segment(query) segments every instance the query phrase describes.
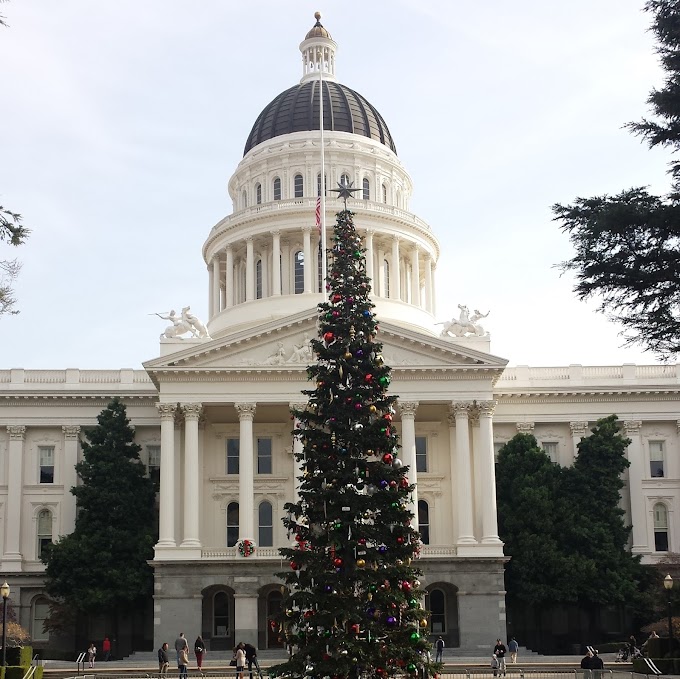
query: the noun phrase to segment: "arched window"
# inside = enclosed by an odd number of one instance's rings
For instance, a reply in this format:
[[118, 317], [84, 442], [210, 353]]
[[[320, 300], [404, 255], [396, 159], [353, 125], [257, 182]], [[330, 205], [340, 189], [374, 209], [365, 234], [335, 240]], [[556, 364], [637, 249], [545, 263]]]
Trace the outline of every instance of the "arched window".
[[213, 601], [213, 637], [225, 637], [229, 636], [229, 622], [230, 618], [229, 605], [229, 596], [225, 591], [215, 593]]
[[343, 173], [340, 178], [340, 183], [344, 186], [349, 186], [350, 182], [349, 174]]
[[296, 174], [294, 178], [294, 194], [295, 198], [302, 198], [304, 193], [304, 187], [303, 176], [300, 174]]
[[281, 179], [278, 177], [276, 177], [273, 182], [273, 192], [274, 200], [281, 200]]
[[262, 188], [260, 183], [256, 183], [256, 204], [261, 204], [262, 202]]
[[666, 506], [661, 503], [655, 504], [653, 509], [654, 527], [655, 551], [660, 552], [669, 552], [668, 527], [668, 512]]
[[382, 186], [382, 198], [384, 203], [387, 203], [387, 186], [388, 185], [384, 184]]
[[43, 509], [38, 513], [37, 520], [37, 551], [36, 556], [38, 560], [40, 559], [46, 546], [52, 543], [53, 517], [52, 512], [48, 509]]
[[432, 634], [442, 634], [446, 633], [446, 597], [444, 592], [439, 589], [433, 589], [429, 594], [429, 609], [431, 614], [430, 621]]
[[226, 516], [227, 522], [227, 547], [234, 547], [238, 541], [239, 533], [239, 504], [235, 502], [228, 503]]
[[383, 297], [390, 297], [390, 279], [389, 262], [385, 259], [383, 264], [384, 280], [384, 292]]
[[[322, 194], [321, 193], [321, 173], [317, 173], [317, 196]], [[327, 190], [327, 177], [328, 176], [324, 175], [324, 196]]]
[[260, 503], [258, 510], [259, 534], [259, 546], [273, 546], [273, 517], [272, 506], [267, 500]]
[[247, 208], [248, 206], [247, 193], [248, 192], [244, 190], [242, 193], [242, 196], [243, 208]]
[[301, 250], [294, 253], [294, 294], [302, 294], [304, 291], [304, 254]]
[[[279, 591], [271, 591], [267, 596], [267, 621], [270, 623], [280, 618], [280, 614], [282, 605], [283, 594]], [[277, 625], [267, 624], [267, 648], [278, 648], [282, 647], [282, 639]]]
[[370, 200], [370, 184], [368, 178], [364, 178], [362, 183], [363, 189], [363, 199], [366, 200]]
[[261, 299], [263, 295], [263, 273], [262, 260], [258, 259], [256, 266], [256, 298]]
[[45, 629], [45, 622], [49, 613], [49, 601], [43, 597], [39, 597], [33, 602], [31, 621], [31, 636], [34, 641], [49, 641], [49, 634]]
[[421, 535], [421, 540], [424, 545], [430, 544], [430, 533], [429, 510], [428, 503], [424, 500], [418, 500], [418, 529]]

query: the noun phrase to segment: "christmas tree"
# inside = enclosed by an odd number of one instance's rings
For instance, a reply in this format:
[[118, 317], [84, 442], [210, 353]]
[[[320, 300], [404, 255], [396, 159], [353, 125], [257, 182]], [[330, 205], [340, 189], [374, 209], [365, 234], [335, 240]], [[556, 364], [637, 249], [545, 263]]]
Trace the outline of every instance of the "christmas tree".
[[315, 389], [302, 392], [310, 398], [306, 409], [293, 411], [297, 421], [294, 433], [302, 442], [299, 502], [287, 504], [284, 524], [294, 539], [293, 547], [280, 550], [289, 561], [290, 570], [280, 574], [287, 584], [280, 618], [274, 622], [292, 653], [289, 661], [274, 668], [274, 674], [296, 677], [340, 677], [434, 674], [435, 665], [430, 663], [427, 614], [420, 605], [423, 593], [413, 561], [421, 547], [411, 508], [412, 486], [398, 454], [398, 439], [393, 423], [395, 396], [386, 395], [391, 373], [381, 354], [381, 345], [376, 339], [378, 325], [369, 299], [370, 281], [366, 276], [364, 250], [353, 223], [353, 213], [346, 209], [337, 215], [330, 258], [331, 268], [327, 283], [329, 301], [319, 305], [319, 339], [311, 341], [318, 361], [308, 368], [308, 378], [316, 383]]

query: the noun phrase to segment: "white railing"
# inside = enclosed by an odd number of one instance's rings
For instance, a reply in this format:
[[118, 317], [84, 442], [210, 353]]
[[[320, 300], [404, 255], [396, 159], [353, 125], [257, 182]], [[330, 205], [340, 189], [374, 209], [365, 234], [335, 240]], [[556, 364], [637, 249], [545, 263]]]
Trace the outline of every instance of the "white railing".
[[639, 366], [632, 364], [615, 366], [585, 366], [579, 365], [544, 367], [517, 366], [506, 368], [497, 384], [498, 388], [509, 387], [518, 388], [524, 385], [529, 386], [546, 386], [545, 383], [558, 383], [570, 382], [581, 385], [597, 386], [597, 382], [610, 384], [619, 381], [628, 384], [637, 381], [648, 383], [652, 380], [662, 383], [680, 383], [680, 364]]
[[66, 384], [70, 385], [85, 384], [123, 384], [152, 385], [152, 381], [144, 370], [80, 370], [76, 369], [62, 370], [31, 370], [15, 369], [0, 371], [0, 384]]
[[[421, 548], [421, 557], [428, 558], [443, 558], [456, 556], [457, 552], [455, 546], [437, 545], [426, 545]], [[224, 547], [226, 548], [208, 549], [203, 549], [201, 554], [203, 559], [239, 559], [244, 558], [238, 555], [236, 547]], [[252, 560], [263, 559], [261, 560], [281, 559], [278, 547], [257, 547], [254, 555], [247, 559]]]

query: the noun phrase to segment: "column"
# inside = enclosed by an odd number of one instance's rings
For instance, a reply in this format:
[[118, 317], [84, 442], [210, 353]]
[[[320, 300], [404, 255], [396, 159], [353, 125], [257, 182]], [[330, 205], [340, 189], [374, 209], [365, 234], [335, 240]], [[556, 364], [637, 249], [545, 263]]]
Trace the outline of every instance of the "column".
[[246, 238], [246, 301], [251, 301], [255, 299], [254, 280], [254, 246], [253, 237]]
[[641, 433], [642, 422], [638, 420], [625, 420], [624, 425], [625, 435], [632, 440], [627, 449], [627, 453], [630, 466], [628, 470], [629, 482], [629, 491], [631, 511], [632, 537], [632, 553], [643, 553], [649, 551], [649, 541], [648, 537], [645, 504], [645, 498], [642, 487], [642, 481], [645, 476], [644, 471], [644, 454]]
[[220, 310], [220, 260], [218, 255], [215, 255], [212, 261], [212, 265], [210, 281], [211, 285], [211, 316], [214, 316], [218, 314]]
[[415, 244], [411, 254], [411, 266], [412, 270], [411, 277], [411, 303], [414, 305], [419, 307], [421, 303], [419, 257], [419, 248], [417, 244]]
[[209, 297], [208, 320], [209, 320], [213, 317], [214, 313], [214, 301], [215, 297], [214, 292], [214, 273], [213, 268], [210, 264], [208, 267], [209, 281]]
[[[297, 478], [302, 476], [303, 472], [302, 467], [303, 463], [302, 460], [298, 461], [297, 455], [302, 454], [303, 448], [303, 442], [297, 437], [293, 437], [292, 445], [293, 461], [294, 502], [300, 502], [300, 497], [299, 490], [300, 482]], [[302, 410], [306, 408], [307, 404], [305, 403], [290, 403], [290, 410]], [[297, 429], [300, 421], [296, 418], [294, 420], [294, 429]]]
[[272, 233], [272, 294], [275, 296], [281, 296], [281, 256], [280, 235], [280, 231], [277, 230]]
[[[234, 612], [236, 632], [236, 638], [257, 647], [258, 643], [258, 597], [256, 593], [241, 592], [237, 591], [234, 595]], [[237, 585], [241, 587], [244, 585]]]
[[574, 421], [570, 422], [570, 426], [573, 448], [573, 460], [578, 456], [578, 445], [582, 439], [587, 435], [588, 427], [588, 421]]
[[[8, 491], [6, 513], [6, 531], [3, 564], [5, 570], [21, 570], [22, 556], [20, 550], [23, 496], [23, 458], [26, 427], [21, 425], [18, 426], [6, 426], [9, 437], [8, 454], [8, 476], [7, 481]], [[15, 562], [12, 566], [7, 567], [9, 562]]]
[[484, 499], [482, 505], [482, 543], [500, 543], [497, 524], [495, 468], [493, 445], [493, 430], [492, 419], [497, 401], [479, 401], [477, 404], [479, 420], [479, 433], [480, 451], [475, 451], [475, 455], [480, 457], [482, 477], [482, 486], [484, 490]]
[[391, 253], [392, 266], [390, 272], [391, 281], [390, 282], [390, 299], [399, 300], [400, 298], [401, 285], [400, 274], [400, 261], [399, 238], [394, 236], [392, 243], [392, 255]]
[[377, 277], [378, 281], [378, 296], [382, 297], [386, 297], [386, 286], [387, 282], [385, 278], [384, 255], [384, 251], [379, 247], [377, 251], [377, 259], [378, 273]]
[[[411, 484], [417, 484], [416, 454], [415, 427], [415, 416], [419, 403], [417, 402], [404, 402], [398, 401], [398, 407], [401, 418], [401, 435], [403, 463], [409, 467], [408, 477]], [[411, 510], [414, 514], [414, 518], [412, 524], [415, 530], [418, 530], [418, 500], [417, 485], [411, 497]]]
[[432, 260], [430, 255], [427, 255], [425, 262], [425, 310], [432, 313], [433, 309], [433, 304], [432, 271]]
[[198, 427], [202, 407], [200, 403], [181, 404], [185, 422], [184, 469], [184, 494], [184, 517], [183, 521], [184, 535], [181, 547], [196, 548], [201, 548], [199, 529], [199, 511], [201, 495], [199, 481], [199, 460]]
[[263, 299], [270, 296], [269, 274], [268, 248], [262, 245], [261, 254], [262, 278], [262, 297]]
[[234, 266], [233, 249], [231, 245], [226, 247], [226, 263], [225, 284], [226, 308], [231, 308], [234, 304]]
[[176, 405], [168, 403], [158, 403], [157, 407], [161, 420], [161, 453], [159, 511], [159, 540], [156, 547], [175, 547], [175, 528], [174, 524], [175, 502], [175, 476], [174, 472], [175, 458], [174, 444], [175, 440], [175, 415]]
[[291, 263], [290, 256], [290, 245], [287, 241], [283, 241], [281, 245], [282, 263], [282, 294], [285, 295], [290, 294]]
[[304, 266], [303, 270], [304, 274], [304, 293], [312, 293], [312, 274], [313, 268], [311, 250], [311, 227], [306, 225], [303, 228], [303, 246]]
[[239, 456], [239, 535], [240, 539], [254, 540], [254, 460], [253, 437], [253, 423], [256, 407], [256, 403], [236, 403], [235, 407], [238, 413], [240, 429]]
[[374, 280], [374, 269], [373, 246], [373, 237], [374, 231], [371, 229], [367, 229], [366, 232], [365, 242], [366, 252], [365, 256], [366, 258], [366, 275], [371, 281], [371, 283], [373, 294], [377, 294], [376, 282]]
[[79, 434], [81, 430], [81, 426], [70, 426], [66, 425], [61, 427], [64, 437], [64, 453], [63, 474], [64, 496], [61, 512], [61, 531], [60, 535], [66, 535], [72, 533], [75, 527], [76, 515], [76, 498], [71, 494], [70, 490], [77, 485], [77, 473], [75, 467], [78, 460], [78, 452]]
[[[455, 402], [450, 405], [449, 416], [450, 435], [456, 439], [451, 442], [451, 447], [455, 452], [455, 460], [456, 478], [452, 477], [453, 495], [457, 499], [456, 508], [458, 519], [458, 534], [456, 543], [460, 545], [475, 544], [473, 521], [473, 504], [472, 481], [469, 427], [469, 412], [472, 405], [468, 402]], [[452, 429], [455, 423], [455, 430]]]

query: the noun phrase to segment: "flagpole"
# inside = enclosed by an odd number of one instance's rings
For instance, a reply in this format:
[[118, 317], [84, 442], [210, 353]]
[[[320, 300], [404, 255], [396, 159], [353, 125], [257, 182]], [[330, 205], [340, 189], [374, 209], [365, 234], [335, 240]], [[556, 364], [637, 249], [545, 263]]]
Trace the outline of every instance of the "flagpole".
[[320, 236], [321, 246], [321, 269], [322, 275], [321, 286], [322, 297], [323, 301], [327, 301], [326, 279], [327, 273], [326, 213], [325, 204], [326, 183], [325, 170], [324, 128], [323, 86], [323, 49], [321, 47], [319, 63], [320, 114], [320, 138], [321, 160], [321, 179], [320, 183], [321, 205], [321, 232]]

